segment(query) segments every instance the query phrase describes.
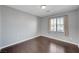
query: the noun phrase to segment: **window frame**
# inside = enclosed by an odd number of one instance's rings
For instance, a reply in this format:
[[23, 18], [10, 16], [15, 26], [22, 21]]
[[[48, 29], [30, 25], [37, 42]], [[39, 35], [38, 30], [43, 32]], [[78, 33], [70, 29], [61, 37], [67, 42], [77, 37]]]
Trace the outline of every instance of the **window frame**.
[[[68, 15], [64, 15], [62, 16], [56, 16], [59, 17], [64, 17], [64, 32], [61, 33], [65, 33], [63, 34], [68, 37], [69, 35], [69, 16]], [[48, 24], [48, 32], [50, 33], [54, 32], [52, 33], [56, 32], [54, 33], [60, 33], [62, 32], [51, 31], [50, 28], [51, 28], [50, 25], [51, 25], [50, 22], [51, 18], [57, 18], [55, 17], [49, 17]]]
[[[64, 18], [64, 16], [59, 16], [57, 17], [50, 17], [48, 22], [49, 26], [48, 28], [49, 32], [53, 32], [64, 33], [65, 31], [64, 32], [64, 27], [63, 28], [63, 31], [58, 31], [57, 29], [58, 27], [57, 22], [57, 18], [63, 17]], [[53, 19], [56, 18], [56, 31], [51, 31], [51, 19]], [[63, 18], [63, 26], [64, 26], [64, 20]]]

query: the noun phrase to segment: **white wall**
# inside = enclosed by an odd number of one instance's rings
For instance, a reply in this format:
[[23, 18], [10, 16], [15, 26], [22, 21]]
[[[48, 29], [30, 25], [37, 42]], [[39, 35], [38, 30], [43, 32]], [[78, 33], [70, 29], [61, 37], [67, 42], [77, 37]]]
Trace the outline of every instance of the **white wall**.
[[73, 12], [63, 13], [50, 16], [53, 17], [65, 15], [68, 15], [69, 17], [69, 37], [65, 37], [64, 34], [65, 33], [60, 33], [52, 32], [48, 32], [48, 17], [43, 17], [41, 20], [41, 35], [51, 36], [54, 37], [58, 38], [62, 40], [68, 41], [76, 43], [79, 43], [79, 39], [77, 37], [77, 30], [78, 32], [77, 26], [77, 22], [78, 18], [77, 15], [77, 11], [71, 11]]
[[38, 22], [36, 17], [34, 16], [21, 11], [17, 10], [4, 6], [3, 5], [2, 12], [2, 46], [4, 46], [17, 42], [31, 37], [36, 35], [37, 33], [37, 22]]

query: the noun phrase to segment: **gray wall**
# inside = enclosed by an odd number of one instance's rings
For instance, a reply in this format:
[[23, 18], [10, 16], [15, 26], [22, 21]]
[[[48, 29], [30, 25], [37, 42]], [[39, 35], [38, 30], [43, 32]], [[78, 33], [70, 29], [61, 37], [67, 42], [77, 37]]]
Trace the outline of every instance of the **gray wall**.
[[[65, 37], [64, 34], [65, 33], [63, 33], [49, 32], [48, 29], [48, 17], [43, 17], [41, 20], [41, 35], [45, 35], [54, 37], [59, 38], [59, 39], [72, 42], [79, 43], [79, 39], [77, 37], [77, 31], [78, 33], [77, 25], [78, 16], [77, 18], [78, 15], [76, 14], [79, 12], [75, 11], [71, 11], [73, 12], [63, 13], [50, 16], [53, 17], [65, 15], [68, 15], [69, 17], [69, 37]], [[61, 38], [62, 38], [63, 39], [61, 39]]]
[[41, 19], [43, 18], [39, 17], [38, 18], [38, 26], [37, 24], [38, 28], [37, 26], [38, 32], [37, 30], [38, 35], [41, 35]]
[[1, 45], [1, 6], [0, 8], [0, 47]]
[[[1, 47], [14, 43], [22, 40], [26, 40], [26, 39], [34, 36], [39, 34], [40, 35], [45, 35], [59, 38], [62, 40], [70, 41], [74, 42], [79, 43], [79, 35], [78, 37], [79, 33], [79, 22], [78, 24], [79, 20], [79, 10], [66, 13], [56, 14], [58, 15], [53, 15], [51, 16], [56, 16], [69, 15], [69, 37], [65, 37], [63, 33], [49, 32], [48, 31], [48, 17], [40, 18], [38, 18], [34, 16], [21, 11], [17, 10], [4, 6], [2, 6], [2, 11], [0, 6], [0, 47]], [[1, 30], [2, 28], [2, 32]], [[62, 37], [63, 39], [61, 39]]]
[[37, 18], [36, 17], [31, 15], [24, 12], [22, 12], [18, 10], [13, 9], [5, 6], [3, 6], [2, 9], [2, 46], [4, 46], [17, 42], [28, 38], [36, 35], [37, 33]]
[[78, 17], [77, 22], [77, 30], [78, 28], [77, 33], [77, 37], [79, 41], [79, 10], [78, 8], [77, 17]]

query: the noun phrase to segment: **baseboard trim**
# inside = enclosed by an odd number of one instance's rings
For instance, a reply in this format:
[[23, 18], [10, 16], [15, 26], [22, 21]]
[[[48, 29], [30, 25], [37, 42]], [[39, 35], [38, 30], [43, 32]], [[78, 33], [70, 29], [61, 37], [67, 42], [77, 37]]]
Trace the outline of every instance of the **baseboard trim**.
[[61, 40], [62, 38], [53, 37], [53, 36], [41, 35], [42, 36], [46, 37], [57, 40], [69, 43], [75, 45], [79, 46], [79, 44], [78, 44], [74, 42], [69, 41], [62, 39], [64, 40]]
[[0, 46], [0, 50], [7, 47], [15, 45], [21, 43], [25, 41], [27, 41], [40, 36], [41, 35], [38, 35], [28, 38], [22, 40], [11, 44], [1, 47]]
[[7, 47], [18, 44], [23, 42], [26, 41], [30, 40], [37, 37], [42, 36], [46, 37], [57, 40], [64, 42], [65, 42], [78, 46], [79, 44], [72, 42], [64, 40], [62, 40], [59, 38], [54, 37], [45, 35], [38, 35], [36, 36], [35, 36], [28, 38], [25, 39], [11, 44], [1, 47], [0, 46], [0, 50]]

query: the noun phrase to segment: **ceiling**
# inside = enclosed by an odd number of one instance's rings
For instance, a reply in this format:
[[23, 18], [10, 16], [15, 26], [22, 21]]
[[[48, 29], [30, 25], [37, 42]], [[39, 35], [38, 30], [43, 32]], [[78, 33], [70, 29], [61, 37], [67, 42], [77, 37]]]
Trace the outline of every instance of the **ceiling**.
[[58, 13], [71, 11], [79, 8], [79, 6], [77, 5], [47, 5], [46, 9], [41, 9], [40, 6], [42, 5], [8, 5], [8, 7], [15, 8], [15, 9], [23, 11], [36, 16], [42, 17], [56, 14]]

